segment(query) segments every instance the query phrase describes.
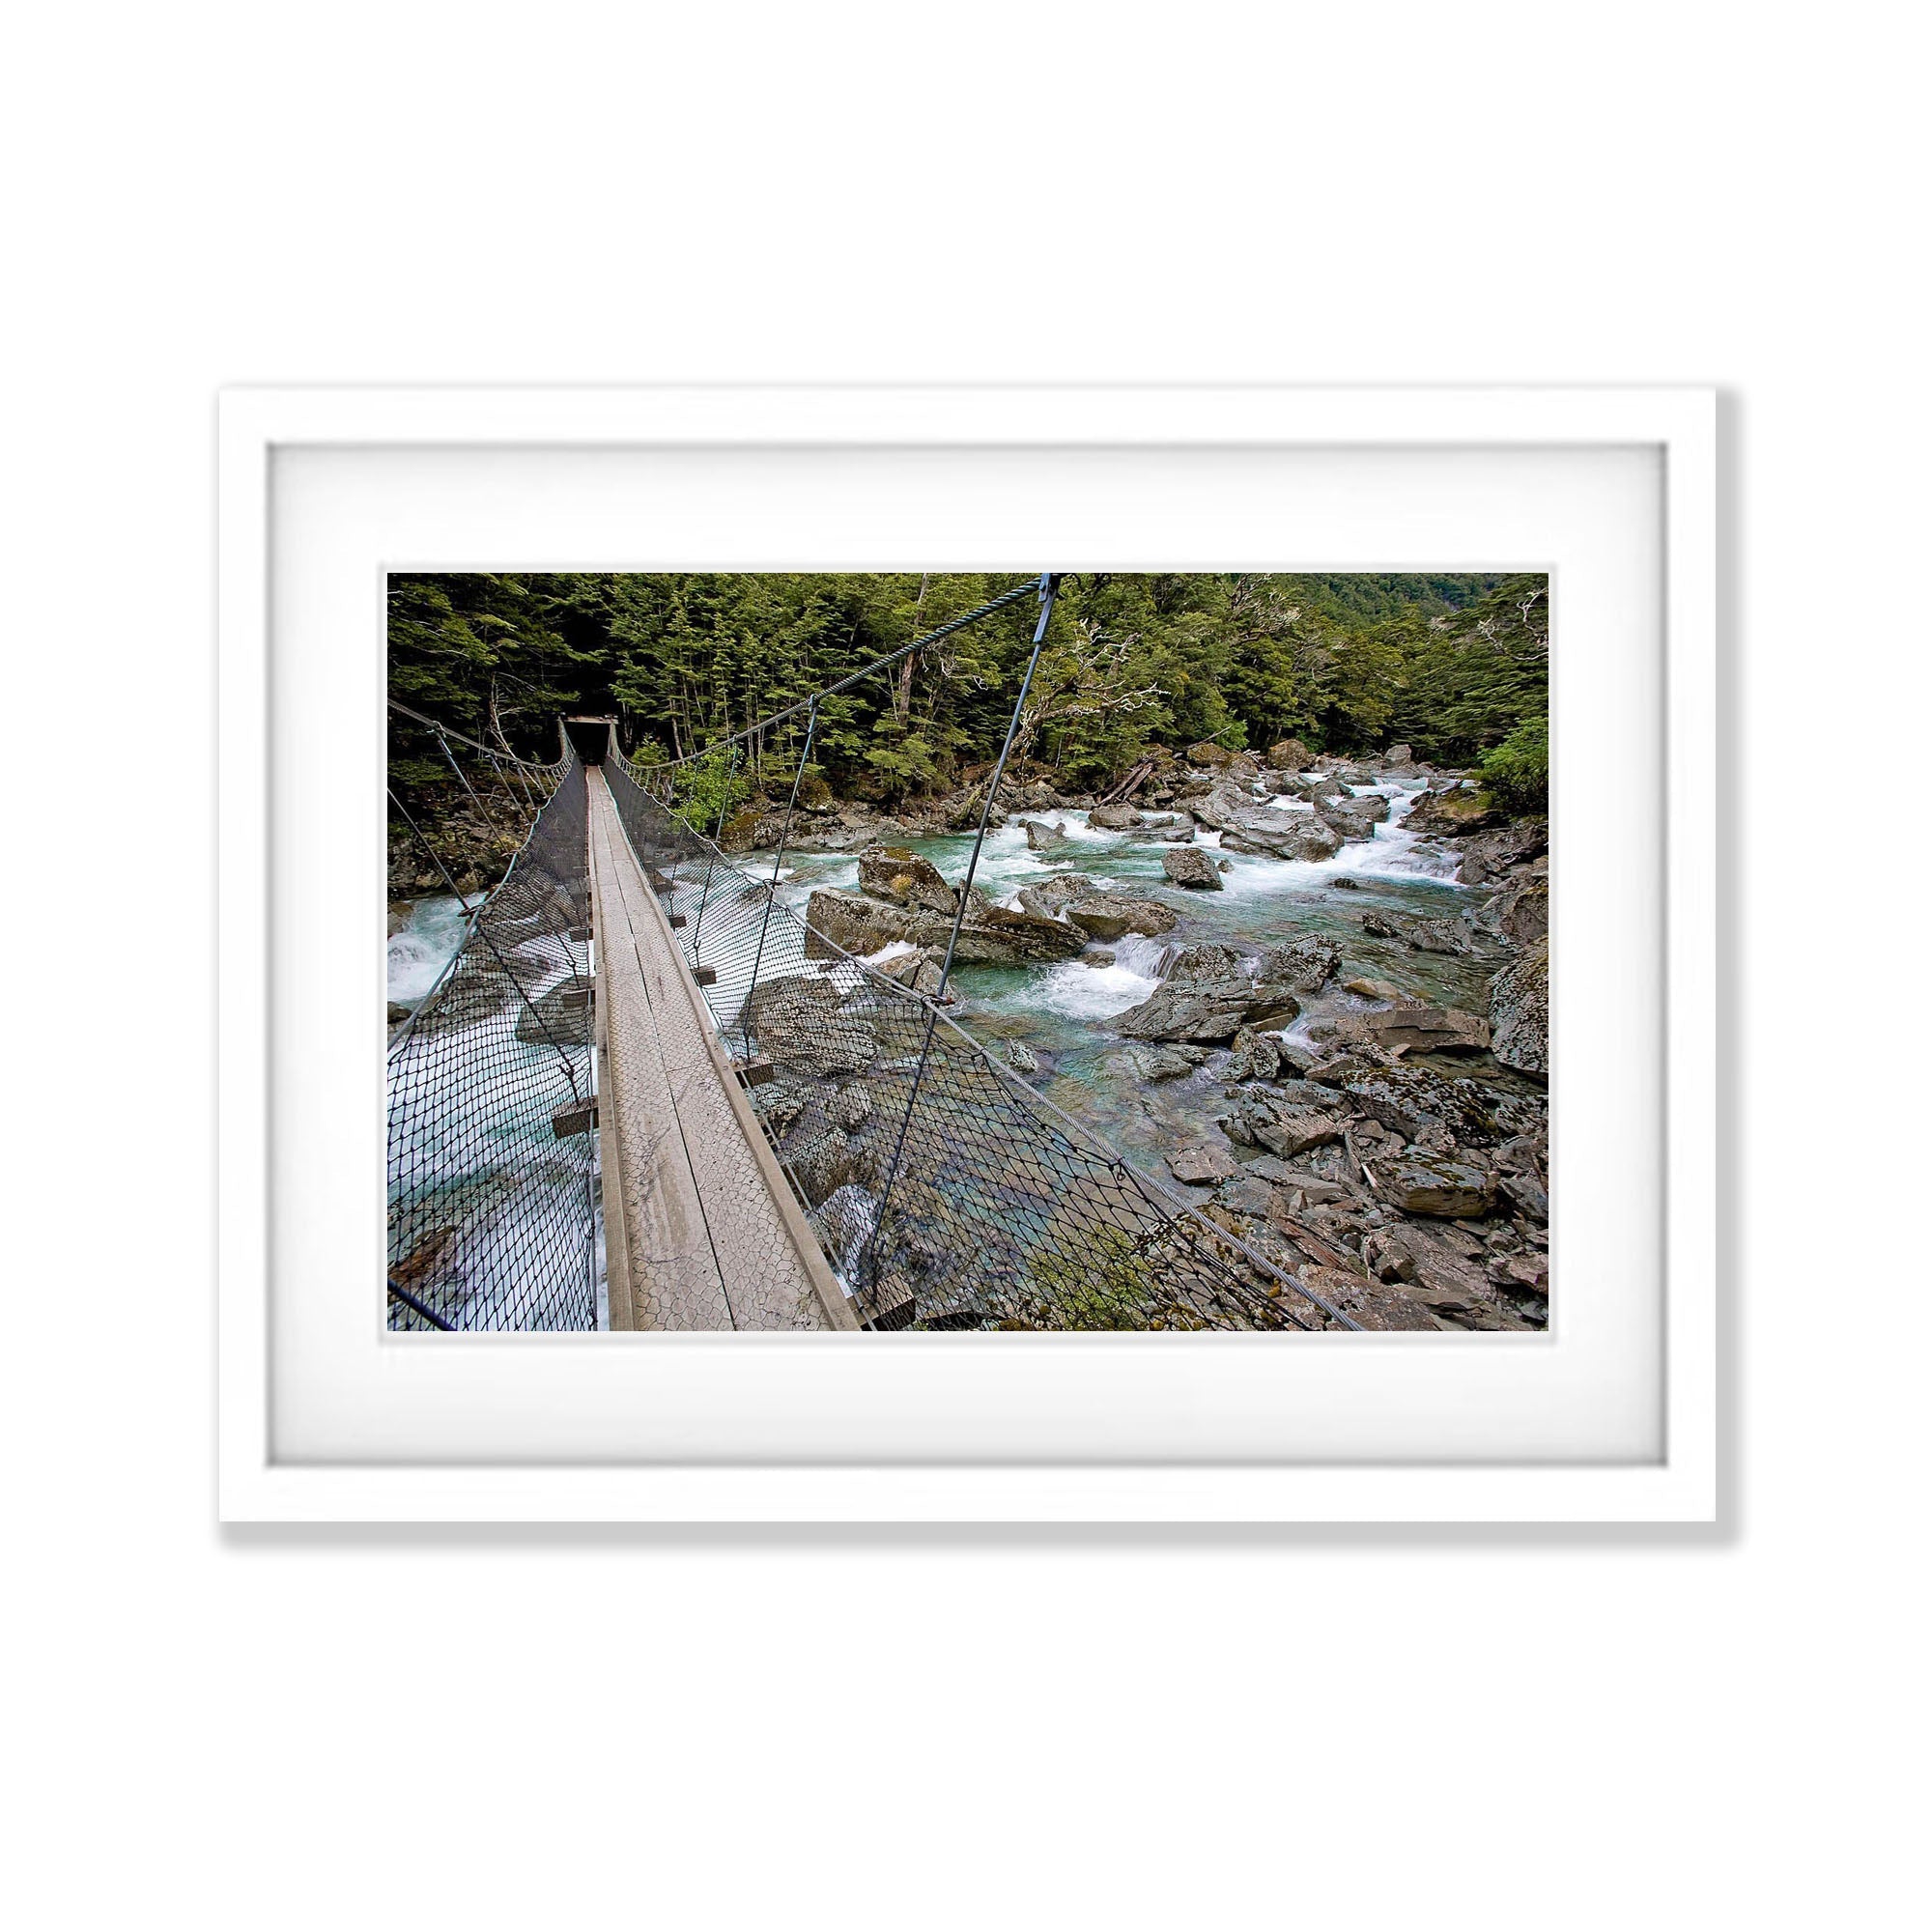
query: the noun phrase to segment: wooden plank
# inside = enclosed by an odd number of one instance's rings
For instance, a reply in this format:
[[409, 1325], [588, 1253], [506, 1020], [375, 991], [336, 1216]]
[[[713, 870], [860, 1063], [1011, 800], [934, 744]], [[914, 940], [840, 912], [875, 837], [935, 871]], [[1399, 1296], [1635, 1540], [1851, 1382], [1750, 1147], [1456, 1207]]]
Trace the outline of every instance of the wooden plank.
[[[716, 1320], [688, 1319], [662, 1324], [787, 1330], [859, 1325], [785, 1181], [676, 946], [664, 909], [646, 883], [622, 835], [602, 775], [590, 776], [593, 850], [597, 856], [609, 940], [600, 950], [613, 1037], [629, 1037], [630, 1050], [619, 1054], [603, 1111], [618, 1122], [620, 1165], [631, 1171], [645, 1165], [701, 1229], [708, 1245], [719, 1306]], [[665, 1298], [654, 1282], [667, 1254], [633, 1233], [634, 1295], [646, 1311]], [[656, 1064], [640, 1067], [645, 1016]], [[665, 1175], [672, 1141], [682, 1156], [683, 1174]], [[640, 1105], [637, 1080], [648, 1078], [651, 1107]], [[648, 1152], [631, 1146], [646, 1130], [656, 1137]], [[679, 1231], [687, 1260], [696, 1226]], [[688, 1280], [669, 1292], [672, 1304], [688, 1294]]]
[[655, 1015], [643, 986], [631, 906], [611, 838], [613, 823], [601, 777], [592, 772], [591, 850], [604, 919], [599, 963], [608, 1031], [611, 1075], [601, 1111], [612, 1121], [626, 1245], [633, 1323], [640, 1329], [681, 1330], [728, 1328], [733, 1325], [698, 1192], [682, 1135]]

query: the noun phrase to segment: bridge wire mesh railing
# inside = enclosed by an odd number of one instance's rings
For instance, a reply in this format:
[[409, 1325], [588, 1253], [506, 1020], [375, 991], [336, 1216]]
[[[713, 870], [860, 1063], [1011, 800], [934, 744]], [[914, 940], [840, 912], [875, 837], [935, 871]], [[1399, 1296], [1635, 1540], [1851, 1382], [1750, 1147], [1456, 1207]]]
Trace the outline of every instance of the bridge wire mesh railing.
[[927, 997], [844, 949], [780, 897], [777, 875], [754, 875], [675, 810], [663, 767], [642, 783], [615, 758], [603, 767], [617, 815], [647, 882], [657, 894], [720, 1035], [745, 1068], [752, 1105], [835, 1271], [867, 1326], [880, 1329], [1276, 1329], [1353, 1324], [1301, 1284], [1158, 1188], [1094, 1134], [1054, 1106]]
[[[435, 985], [391, 1033], [387, 1065], [388, 1318], [391, 1328], [580, 1330], [598, 1326], [593, 1035], [585, 776], [582, 765], [566, 757], [547, 788], [506, 876], [470, 913], [460, 947]], [[549, 769], [525, 766], [517, 776], [533, 785]], [[392, 793], [392, 809], [416, 832], [415, 819]]]

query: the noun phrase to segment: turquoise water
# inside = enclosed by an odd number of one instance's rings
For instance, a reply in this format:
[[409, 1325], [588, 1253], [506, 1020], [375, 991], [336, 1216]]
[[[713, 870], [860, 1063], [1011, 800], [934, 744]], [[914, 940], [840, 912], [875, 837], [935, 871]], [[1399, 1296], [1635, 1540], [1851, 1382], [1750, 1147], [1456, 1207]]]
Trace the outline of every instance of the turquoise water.
[[[1015, 904], [1019, 889], [1072, 869], [1120, 888], [1148, 889], [1181, 916], [1177, 929], [1157, 939], [1131, 937], [1111, 946], [1115, 963], [1097, 967], [1081, 958], [1049, 966], [959, 966], [953, 976], [960, 1022], [983, 1038], [1022, 1038], [1040, 1058], [1041, 1073], [1030, 1083], [1068, 1113], [1089, 1122], [1131, 1157], [1150, 1166], [1180, 1141], [1217, 1137], [1212, 1122], [1228, 1109], [1224, 1052], [1185, 1078], [1149, 1084], [1139, 1072], [1144, 1048], [1120, 1038], [1110, 1022], [1153, 993], [1158, 960], [1169, 944], [1217, 940], [1256, 952], [1313, 933], [1333, 939], [1343, 953], [1342, 971], [1322, 993], [1305, 997], [1292, 1038], [1314, 1020], [1366, 1009], [1372, 1003], [1339, 990], [1352, 977], [1378, 978], [1431, 1002], [1484, 1013], [1494, 960], [1421, 953], [1361, 930], [1365, 911], [1451, 918], [1483, 895], [1444, 878], [1448, 860], [1402, 828], [1420, 790], [1356, 786], [1357, 795], [1378, 791], [1391, 799], [1391, 816], [1369, 840], [1346, 844], [1329, 862], [1307, 864], [1218, 851], [1218, 835], [1204, 833], [1199, 843], [1231, 865], [1220, 893], [1189, 891], [1168, 884], [1161, 868], [1163, 847], [1090, 827], [1084, 811], [1037, 814], [1065, 826], [1073, 844], [1055, 856], [1032, 853], [1017, 823], [989, 836], [975, 881], [1003, 903]], [[858, 865], [850, 856], [788, 853], [781, 895], [801, 909], [814, 886], [855, 886]], [[973, 841], [963, 834], [912, 842], [953, 883], [962, 878]]]

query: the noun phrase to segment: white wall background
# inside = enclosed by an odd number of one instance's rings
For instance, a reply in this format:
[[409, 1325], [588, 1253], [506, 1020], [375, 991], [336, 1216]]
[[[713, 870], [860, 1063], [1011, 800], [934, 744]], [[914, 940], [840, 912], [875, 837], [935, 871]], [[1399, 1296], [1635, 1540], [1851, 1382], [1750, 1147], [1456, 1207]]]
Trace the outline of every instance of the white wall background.
[[[473, 4], [39, 8], [9, 31], [4, 604], [12, 767], [5, 1365], [7, 1837], [0, 1899], [18, 1925], [1356, 1925], [1903, 1924], [1923, 1896], [1905, 1851], [1923, 1815], [1925, 1249], [1907, 1159], [1922, 1142], [1922, 1002], [1902, 922], [1922, 907], [1926, 604], [1922, 25], [1906, 8], [1194, 7], [514, 7]], [[211, 1051], [212, 392], [221, 382], [886, 378], [1718, 381], [1729, 391], [1728, 869], [1733, 1506], [1714, 1536], [218, 1534], [212, 1520]]]

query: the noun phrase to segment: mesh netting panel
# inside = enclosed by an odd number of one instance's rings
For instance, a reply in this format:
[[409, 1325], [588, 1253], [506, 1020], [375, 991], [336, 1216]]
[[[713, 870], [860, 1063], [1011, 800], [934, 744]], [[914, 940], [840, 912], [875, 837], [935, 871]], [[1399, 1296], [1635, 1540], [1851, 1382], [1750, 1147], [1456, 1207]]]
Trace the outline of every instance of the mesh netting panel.
[[596, 1142], [589, 1112], [593, 1090], [585, 778], [574, 761], [561, 772], [509, 873], [477, 912], [451, 967], [392, 1037], [388, 1060], [389, 1321], [397, 1328], [587, 1329], [597, 1326], [595, 1198]]
[[753, 1075], [752, 1104], [832, 1264], [869, 1324], [879, 1328], [1164, 1329], [1300, 1327], [1321, 1320], [1300, 1285], [1185, 1209], [1179, 1211], [1096, 1138], [1066, 1118], [921, 994], [847, 952], [775, 897], [770, 880], [735, 866], [613, 759], [604, 767], [618, 815], [647, 881], [660, 896], [721, 1035]]

